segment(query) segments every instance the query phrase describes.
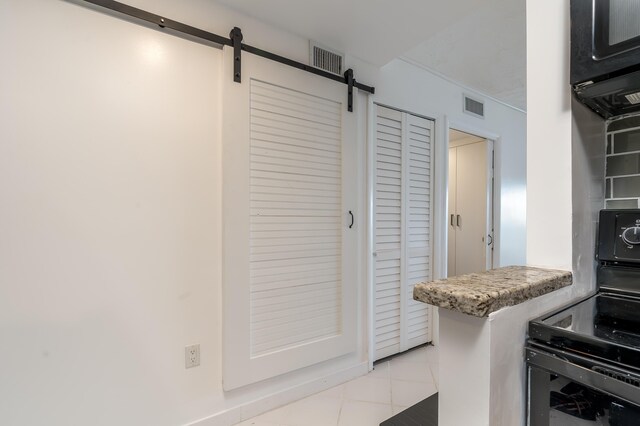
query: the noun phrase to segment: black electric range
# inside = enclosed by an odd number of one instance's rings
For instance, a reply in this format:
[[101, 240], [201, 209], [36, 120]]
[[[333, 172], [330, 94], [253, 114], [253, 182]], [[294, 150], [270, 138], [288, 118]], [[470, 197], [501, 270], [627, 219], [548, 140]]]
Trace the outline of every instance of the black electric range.
[[528, 426], [619, 425], [640, 425], [640, 209], [635, 210], [604, 210], [600, 211], [596, 259], [598, 293], [561, 310], [530, 322], [526, 354], [528, 381]]

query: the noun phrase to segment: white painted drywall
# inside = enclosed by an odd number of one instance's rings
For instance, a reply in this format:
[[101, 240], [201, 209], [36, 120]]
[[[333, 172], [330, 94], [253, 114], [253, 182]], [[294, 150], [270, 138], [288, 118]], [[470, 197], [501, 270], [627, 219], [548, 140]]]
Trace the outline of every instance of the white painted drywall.
[[573, 213], [572, 228], [572, 252], [574, 280], [578, 284], [577, 295], [586, 294], [596, 289], [596, 263], [595, 259], [597, 232], [597, 225], [599, 217], [599, 210], [604, 208], [605, 184], [604, 180], [605, 172], [605, 123], [603, 119], [574, 98], [572, 102], [572, 209]]
[[[404, 55], [464, 84], [478, 89], [512, 105], [526, 110], [526, 0], [483, 0], [481, 10], [448, 23], [445, 28], [417, 46], [407, 51]], [[454, 3], [450, 1], [437, 4]]]
[[479, 142], [485, 139], [474, 135], [462, 132], [455, 130], [450, 130], [449, 135], [449, 147], [452, 148], [469, 144]]
[[316, 40], [342, 51], [356, 52], [366, 61], [381, 66], [426, 39], [468, 16], [478, 15], [484, 9], [492, 13], [501, 8], [501, 4], [492, 4], [487, 8], [487, 0], [459, 0], [447, 2], [427, 2], [420, 0], [405, 0], [401, 2], [373, 2], [369, 0], [350, 0], [346, 2], [339, 0], [271, 0], [267, 2], [260, 0], [214, 0], [229, 7], [300, 36]]
[[[457, 84], [407, 61], [399, 58], [382, 67], [377, 74], [372, 76], [376, 82], [376, 96], [370, 101], [435, 119], [434, 154], [435, 158], [434, 177], [434, 278], [446, 278], [447, 258], [447, 201], [448, 139], [449, 127], [494, 140], [495, 161], [494, 222], [494, 267], [525, 264], [526, 214], [526, 114]], [[485, 118], [481, 119], [463, 112], [463, 94], [468, 94], [485, 101]], [[433, 342], [439, 344], [439, 322], [437, 308], [433, 316]]]
[[403, 60], [395, 60], [381, 68], [377, 84], [375, 102], [436, 119], [435, 142], [435, 181], [442, 183], [435, 188], [435, 234], [434, 273], [436, 278], [446, 277], [446, 243], [447, 197], [446, 190], [448, 155], [447, 145], [448, 127], [496, 140], [495, 145], [495, 173], [496, 185], [494, 197], [494, 222], [497, 237], [495, 241], [494, 260], [495, 267], [525, 263], [526, 167], [526, 113], [484, 97], [486, 118], [482, 119], [463, 113], [463, 94], [467, 93], [483, 100], [482, 96]]
[[[5, 55], [0, 90], [0, 264], [0, 337], [6, 350], [0, 351], [0, 424], [131, 424], [178, 425], [222, 413], [206, 424], [228, 424], [366, 372], [363, 332], [359, 333], [359, 352], [235, 392], [223, 393], [221, 382], [221, 222], [220, 97], [221, 51], [146, 28], [70, 2], [55, 0], [3, 0], [0, 4], [0, 44]], [[221, 9], [194, 0], [175, 9], [171, 2], [137, 1], [135, 5], [214, 30], [232, 25], [219, 22]], [[201, 344], [201, 367], [184, 369], [184, 346], [195, 343]], [[274, 31], [263, 30], [262, 35], [275, 41], [292, 48], [295, 43]], [[355, 109], [366, 118], [366, 98], [358, 96]], [[261, 25], [233, 18], [233, 25], [247, 24], [249, 34]]]
[[[588, 294], [594, 290], [593, 259], [597, 211], [603, 206], [604, 147], [603, 122], [591, 112], [571, 99], [568, 82], [569, 62], [569, 1], [537, 0], [527, 2], [528, 83], [527, 132], [527, 264], [574, 270], [574, 284], [555, 292], [491, 314], [489, 318], [491, 342], [489, 353], [483, 361], [491, 365], [490, 407], [489, 424], [512, 425], [524, 425], [526, 409], [526, 373], [523, 354], [528, 321]], [[441, 349], [450, 341], [469, 339], [463, 329], [448, 326], [448, 333], [441, 336]], [[484, 401], [471, 399], [464, 409], [482, 414]], [[478, 327], [478, 340], [485, 334], [484, 328]], [[474, 358], [474, 362], [480, 364], [483, 360]]]
[[490, 353], [492, 332], [490, 321], [443, 308], [440, 313], [440, 329], [439, 369], [438, 426], [447, 426], [470, 425], [477, 426], [489, 426], [495, 424], [490, 422], [490, 381], [492, 375]]
[[593, 291], [595, 287], [594, 262], [597, 213], [604, 205], [604, 121], [574, 99], [570, 91], [569, 80], [570, 41], [569, 0], [527, 1], [528, 61], [527, 179], [527, 264], [574, 271], [574, 286], [563, 291], [567, 297], [557, 297], [550, 309]]
[[572, 265], [571, 232], [572, 209], [571, 192], [571, 99], [569, 83], [569, 0], [527, 1], [527, 215], [527, 264], [570, 270]]
[[574, 293], [570, 286], [566, 288], [490, 314], [488, 318], [478, 318], [445, 309], [440, 311], [439, 412], [441, 426], [471, 425], [486, 426], [500, 425], [517, 426], [526, 424], [526, 374], [524, 358], [524, 350], [528, 321], [545, 313], [561, 298], [565, 300]]
[[505, 425], [516, 426], [525, 424], [526, 406], [526, 383], [524, 353], [524, 348], [526, 340], [528, 321], [545, 313], [557, 302], [558, 298], [565, 297], [572, 292], [566, 288], [493, 313], [486, 319], [491, 325], [491, 340], [489, 357], [491, 366], [490, 403], [490, 411], [491, 425]]
[[[220, 50], [167, 35], [64, 0], [0, 0], [0, 45], [4, 55], [0, 94], [0, 337], [6, 350], [0, 351], [0, 424], [142, 424], [171, 425], [191, 423], [227, 425], [366, 372], [365, 271], [358, 277], [360, 334], [357, 353], [224, 394], [221, 384], [221, 217], [221, 172], [219, 128]], [[480, 130], [501, 136], [502, 150], [498, 161], [503, 179], [500, 230], [504, 236], [500, 257], [502, 264], [522, 263], [524, 256], [524, 113], [488, 102], [486, 122], [461, 114], [462, 88], [400, 60], [379, 71], [351, 56], [359, 81], [376, 85], [381, 102], [439, 119], [441, 161], [446, 161], [443, 137], [447, 119], [463, 130]], [[207, 0], [129, 0], [130, 4], [221, 34], [237, 25], [243, 28], [246, 41], [304, 62], [308, 58], [307, 41], [231, 12]], [[368, 98], [358, 95], [355, 107], [361, 132], [358, 143], [363, 161]], [[184, 345], [201, 343], [201, 367], [184, 370]], [[364, 240], [358, 253], [362, 264], [366, 258]], [[360, 182], [364, 182], [364, 167], [358, 172]], [[364, 210], [364, 187], [359, 208]]]
[[569, 0], [538, 0], [527, 2], [528, 83], [527, 132], [527, 264], [574, 271], [574, 285], [491, 314], [491, 356], [492, 373], [491, 396], [492, 418], [495, 423], [512, 425], [525, 424], [526, 392], [526, 374], [523, 349], [525, 342], [528, 321], [587, 295], [594, 290], [593, 260], [597, 211], [603, 206], [604, 146], [604, 122], [572, 99], [569, 90]]
[[[217, 347], [220, 261], [220, 147], [217, 139], [220, 56], [218, 50], [152, 31], [61, 0], [2, 1], [0, 16], [0, 50], [4, 53], [0, 105], [0, 278], [0, 333], [3, 349], [0, 353], [0, 424], [180, 424], [209, 412], [197, 400], [218, 391], [219, 370], [215, 353]], [[193, 371], [184, 369], [184, 345], [201, 343], [202, 365]]]

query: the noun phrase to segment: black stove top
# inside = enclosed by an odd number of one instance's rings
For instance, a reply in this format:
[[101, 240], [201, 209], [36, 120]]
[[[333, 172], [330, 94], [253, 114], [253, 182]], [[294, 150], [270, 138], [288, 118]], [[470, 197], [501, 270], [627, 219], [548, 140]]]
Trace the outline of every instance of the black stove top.
[[525, 350], [528, 378], [528, 424], [532, 426], [581, 425], [594, 424], [623, 426], [640, 425], [640, 327], [640, 209], [628, 210], [602, 210], [599, 217], [596, 261], [598, 293], [553, 313], [529, 322], [529, 338]]
[[546, 316], [530, 322], [529, 327], [529, 335], [532, 341], [548, 345], [579, 355], [598, 358], [640, 371], [640, 209], [628, 210], [604, 210], [600, 212], [598, 244], [596, 260], [598, 261], [598, 293], [558, 312]]
[[599, 293], [559, 312], [530, 322], [529, 327], [529, 335], [532, 339], [560, 349], [567, 350], [582, 355], [588, 355], [636, 369], [640, 372], [640, 298], [603, 293]]

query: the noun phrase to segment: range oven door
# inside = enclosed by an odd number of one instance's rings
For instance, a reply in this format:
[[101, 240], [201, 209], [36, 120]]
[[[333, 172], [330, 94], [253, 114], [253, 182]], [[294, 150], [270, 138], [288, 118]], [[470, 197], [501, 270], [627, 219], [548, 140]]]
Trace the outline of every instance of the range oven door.
[[529, 343], [526, 349], [528, 384], [528, 426], [570, 426], [591, 425], [628, 426], [640, 424], [640, 375], [624, 369], [570, 353]]

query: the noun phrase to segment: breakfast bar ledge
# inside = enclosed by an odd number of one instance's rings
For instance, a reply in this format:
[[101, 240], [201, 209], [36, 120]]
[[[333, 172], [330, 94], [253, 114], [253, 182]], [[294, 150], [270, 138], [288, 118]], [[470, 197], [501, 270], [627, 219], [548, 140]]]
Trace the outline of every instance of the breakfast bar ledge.
[[568, 271], [546, 269], [526, 266], [510, 266], [477, 273], [464, 275], [418, 284], [414, 287], [413, 299], [439, 307], [439, 379], [438, 426], [476, 425], [480, 426], [523, 425], [525, 420], [524, 390], [521, 385], [525, 372], [523, 355], [528, 307], [536, 298], [572, 284], [572, 273]]

